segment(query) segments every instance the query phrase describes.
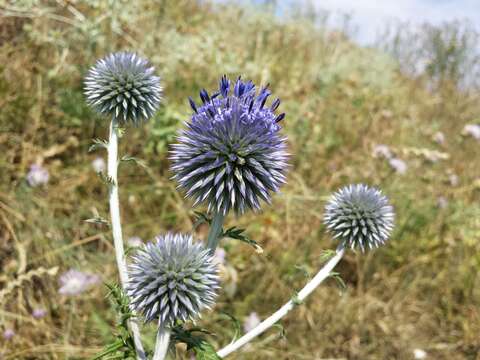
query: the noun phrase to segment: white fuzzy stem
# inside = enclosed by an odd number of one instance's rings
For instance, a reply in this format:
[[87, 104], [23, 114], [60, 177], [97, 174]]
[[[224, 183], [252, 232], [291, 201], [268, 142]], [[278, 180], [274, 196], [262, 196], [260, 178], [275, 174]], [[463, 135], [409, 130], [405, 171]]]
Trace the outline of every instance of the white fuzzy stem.
[[271, 327], [281, 319], [300, 302], [304, 300], [309, 295], [328, 277], [333, 269], [340, 260], [344, 254], [344, 248], [342, 247], [337, 250], [335, 256], [331, 258], [319, 272], [305, 286], [297, 295], [295, 299], [291, 300], [285, 304], [278, 310], [246, 334], [240, 338], [217, 352], [217, 355], [222, 358], [227, 356], [241, 347], [248, 343]]
[[168, 350], [169, 343], [171, 331], [167, 328], [165, 327], [161, 324], [159, 324], [156, 340], [155, 346], [155, 350], [153, 358], [153, 360], [164, 360], [166, 357]]
[[[110, 124], [109, 133], [109, 140], [107, 149], [108, 153], [108, 164], [107, 173], [109, 180], [109, 201], [111, 220], [111, 224], [116, 258], [121, 284], [124, 291], [128, 280], [128, 275], [124, 250], [120, 216], [117, 175], [118, 165], [118, 129], [116, 120], [112, 120]], [[146, 357], [141, 340], [139, 328], [135, 322], [129, 320], [129, 326], [133, 337], [138, 359], [144, 360]]]

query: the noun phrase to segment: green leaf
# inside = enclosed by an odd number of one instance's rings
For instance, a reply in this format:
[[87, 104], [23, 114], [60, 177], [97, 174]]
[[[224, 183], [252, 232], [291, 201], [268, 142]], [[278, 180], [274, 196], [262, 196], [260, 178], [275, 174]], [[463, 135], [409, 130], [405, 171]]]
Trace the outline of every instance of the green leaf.
[[338, 272], [333, 272], [333, 271], [329, 274], [329, 278], [330, 277], [334, 278], [337, 282], [337, 283], [342, 291], [344, 291], [346, 288], [347, 287], [345, 283]]
[[221, 314], [222, 316], [227, 318], [228, 319], [233, 323], [234, 329], [234, 334], [232, 340], [232, 342], [236, 340], [240, 336], [241, 332], [241, 325], [240, 321], [233, 316], [225, 312], [222, 312]]
[[217, 354], [214, 348], [210, 343], [205, 340], [202, 340], [199, 345], [194, 348], [195, 355], [197, 360], [217, 360], [221, 359]]
[[108, 141], [102, 139], [97, 138], [93, 140], [93, 144], [89, 147], [88, 152], [92, 152], [99, 149], [107, 149], [108, 145]]
[[125, 155], [119, 160], [122, 162], [133, 162], [137, 165], [145, 169], [149, 168], [145, 162], [146, 161], [141, 160], [131, 156]]
[[[203, 334], [210, 334], [207, 330], [197, 327], [189, 329], [184, 329], [180, 326], [177, 326], [172, 329], [172, 342], [181, 342], [187, 344], [187, 350], [191, 350], [194, 351], [197, 360], [217, 360], [222, 359], [217, 355], [213, 346], [204, 338]], [[198, 335], [195, 333], [201, 333]]]
[[195, 221], [193, 228], [194, 232], [201, 224], [207, 223], [205, 224], [211, 224], [212, 220], [206, 213], [203, 213], [198, 211], [194, 211]]
[[115, 182], [111, 176], [107, 175], [102, 172], [97, 173], [97, 174], [100, 178], [103, 183], [109, 186], [111, 186], [115, 185]]
[[320, 258], [321, 262], [325, 262], [332, 258], [336, 253], [336, 251], [329, 249], [321, 252]]
[[99, 216], [96, 217], [84, 220], [85, 222], [94, 224], [108, 226], [109, 228], [110, 224], [109, 221]]
[[253, 247], [257, 253], [261, 254], [263, 251], [262, 247], [255, 241], [244, 234], [245, 230], [246, 229], [241, 229], [236, 227], [232, 227], [223, 232], [222, 237], [225, 237], [241, 241]]

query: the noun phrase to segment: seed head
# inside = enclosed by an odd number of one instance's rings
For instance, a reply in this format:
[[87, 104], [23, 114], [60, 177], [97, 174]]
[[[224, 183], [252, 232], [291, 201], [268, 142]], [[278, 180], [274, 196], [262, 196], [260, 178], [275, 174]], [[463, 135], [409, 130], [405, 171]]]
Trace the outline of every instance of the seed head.
[[203, 308], [210, 308], [215, 302], [216, 292], [219, 288], [218, 268], [210, 252], [199, 243], [192, 243], [192, 235], [174, 234], [170, 233], [164, 236], [157, 237], [156, 242], [147, 243], [133, 256], [133, 262], [129, 268], [130, 279], [127, 288], [127, 293], [131, 299], [131, 305], [134, 310], [144, 315], [146, 322], [155, 320], [171, 326], [178, 320], [184, 321], [197, 318]]
[[256, 93], [254, 84], [250, 81], [244, 83], [239, 77], [230, 94], [230, 80], [224, 75], [220, 81], [218, 91], [210, 96], [205, 89], [199, 93], [203, 104], [198, 107], [190, 97], [190, 104], [194, 112], [190, 120], [186, 124], [186, 129], [179, 133], [177, 144], [173, 145], [170, 158], [173, 163], [171, 168], [180, 188], [186, 191], [186, 196], [195, 199], [195, 204], [206, 203], [209, 210], [226, 214], [232, 209], [237, 213], [242, 214], [248, 209], [259, 210], [261, 200], [271, 202], [271, 192], [277, 192], [286, 179], [285, 175], [287, 166], [286, 138], [279, 134], [281, 127], [279, 122], [284, 118], [286, 114], [274, 115], [280, 103], [278, 98], [269, 107], [265, 105], [270, 92], [266, 86]]
[[363, 251], [368, 248], [374, 248], [383, 244], [388, 240], [394, 225], [394, 211], [387, 198], [378, 190], [361, 184], [347, 186], [334, 193], [325, 208], [324, 220], [328, 231], [346, 247], [355, 248], [359, 248]]
[[147, 61], [134, 53], [119, 52], [111, 54], [97, 62], [89, 71], [85, 79], [85, 94], [89, 105], [101, 114], [108, 115], [124, 123], [130, 121], [137, 125], [140, 120], [149, 120], [158, 108], [161, 98], [161, 91], [160, 78], [154, 75], [154, 69]]

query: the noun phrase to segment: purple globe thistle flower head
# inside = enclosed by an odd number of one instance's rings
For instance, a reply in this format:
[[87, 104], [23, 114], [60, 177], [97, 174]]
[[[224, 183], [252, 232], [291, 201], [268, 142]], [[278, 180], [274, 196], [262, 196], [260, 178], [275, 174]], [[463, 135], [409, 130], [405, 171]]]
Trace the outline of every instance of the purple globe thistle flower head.
[[49, 180], [49, 174], [48, 170], [37, 164], [32, 164], [28, 173], [26, 177], [27, 182], [31, 187], [35, 187], [47, 184]]
[[218, 267], [209, 250], [200, 243], [192, 243], [192, 235], [176, 234], [169, 233], [164, 236], [157, 237], [156, 242], [149, 242], [134, 255], [132, 263], [129, 268], [130, 279], [127, 288], [127, 293], [131, 299], [131, 306], [133, 310], [143, 314], [146, 322], [155, 320], [169, 326], [175, 324], [177, 320], [184, 321], [197, 318], [204, 308], [210, 308], [214, 303], [219, 286]]
[[149, 119], [156, 111], [160, 104], [162, 88], [160, 84], [160, 78], [154, 75], [154, 68], [144, 59], [134, 53], [126, 52], [117, 52], [99, 60], [89, 71], [85, 79], [85, 94], [89, 105], [101, 114], [110, 116], [120, 122], [126, 123], [130, 121], [137, 125], [139, 121]]
[[334, 193], [325, 207], [324, 221], [328, 231], [332, 234], [335, 239], [339, 239], [343, 246], [353, 248], [359, 248], [362, 250], [375, 248], [385, 243], [389, 238], [394, 226], [394, 213], [393, 208], [389, 203], [388, 198], [378, 190], [361, 184], [347, 186]]
[[98, 275], [83, 272], [73, 269], [71, 269], [61, 275], [59, 281], [60, 284], [59, 293], [63, 295], [74, 296], [80, 295], [94, 285], [98, 283], [100, 279]]
[[254, 85], [251, 81], [243, 82], [239, 77], [230, 92], [230, 80], [224, 75], [220, 81], [219, 90], [210, 96], [205, 89], [200, 92], [202, 103], [199, 107], [190, 97], [190, 104], [194, 112], [190, 121], [186, 123], [186, 129], [181, 131], [171, 151], [172, 170], [180, 188], [186, 191], [186, 196], [195, 199], [195, 205], [202, 203], [208, 204], [208, 210], [226, 215], [232, 208], [239, 215], [249, 209], [256, 210], [260, 209], [260, 200], [270, 202], [272, 192], [277, 192], [282, 184], [286, 183], [286, 174], [288, 155], [286, 148], [286, 138], [279, 133], [281, 129], [280, 122], [285, 116], [284, 112], [275, 116], [275, 111], [281, 102], [277, 98], [268, 108], [265, 104], [271, 93], [266, 86], [257, 93]]

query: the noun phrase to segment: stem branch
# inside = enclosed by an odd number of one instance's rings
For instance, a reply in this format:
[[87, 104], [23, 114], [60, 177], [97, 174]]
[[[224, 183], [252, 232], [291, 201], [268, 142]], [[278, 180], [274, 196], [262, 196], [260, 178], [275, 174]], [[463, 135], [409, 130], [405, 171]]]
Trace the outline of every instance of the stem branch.
[[207, 246], [211, 251], [213, 254], [220, 240], [224, 219], [225, 216], [220, 212], [215, 212], [214, 215], [209, 232], [207, 240]]
[[[107, 149], [108, 155], [108, 164], [107, 173], [109, 181], [109, 201], [113, 239], [118, 270], [121, 284], [124, 291], [128, 281], [128, 275], [124, 250], [122, 233], [120, 215], [117, 174], [118, 166], [118, 131], [117, 122], [114, 118], [110, 123], [109, 134], [109, 140]], [[132, 321], [128, 322], [133, 337], [138, 359], [144, 360], [146, 357], [141, 340], [138, 324]]]
[[153, 360], [164, 360], [168, 351], [169, 342], [171, 333], [170, 329], [166, 328], [163, 324], [159, 323], [155, 346], [155, 352], [153, 358]]
[[253, 329], [243, 336], [217, 352], [217, 355], [222, 358], [227, 356], [231, 353], [243, 346], [268, 329], [281, 319], [300, 302], [304, 300], [309, 295], [328, 277], [330, 273], [343, 256], [345, 251], [343, 247], [339, 247], [336, 252], [335, 256], [331, 258], [317, 274], [305, 286], [298, 294], [296, 298], [291, 300], [285, 304], [278, 310], [269, 317], [263, 321]]

